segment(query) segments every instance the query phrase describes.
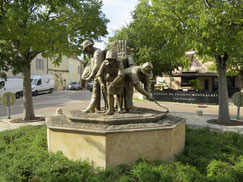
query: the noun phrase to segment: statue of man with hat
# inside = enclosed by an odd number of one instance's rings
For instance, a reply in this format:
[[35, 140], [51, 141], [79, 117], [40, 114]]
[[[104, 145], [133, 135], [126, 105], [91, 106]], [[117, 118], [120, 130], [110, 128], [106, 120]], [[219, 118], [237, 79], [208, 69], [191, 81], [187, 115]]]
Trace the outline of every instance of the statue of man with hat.
[[87, 113], [94, 113], [95, 111], [95, 109], [100, 110], [100, 87], [99, 82], [96, 76], [97, 73], [104, 59], [103, 51], [101, 49], [93, 47], [93, 43], [91, 41], [87, 40], [85, 40], [82, 45], [83, 49], [83, 51], [90, 55], [91, 55], [91, 59], [89, 63], [84, 70], [84, 71], [81, 77], [82, 80], [85, 80], [89, 82], [92, 80], [94, 81], [93, 84], [93, 89], [90, 103], [88, 107], [84, 110], [83, 111]]
[[[118, 104], [118, 112], [121, 113], [122, 111], [122, 96], [124, 89], [124, 84], [122, 83], [118, 85], [112, 89], [108, 90], [105, 88], [108, 88], [112, 82], [117, 76], [118, 75], [118, 71], [121, 71], [123, 68], [119, 63], [117, 60], [117, 55], [116, 51], [112, 50], [108, 50], [106, 54], [106, 59], [102, 64], [97, 74], [98, 79], [100, 83], [102, 91], [106, 93], [107, 95], [108, 109], [106, 113], [106, 115], [112, 115], [114, 112], [115, 111], [114, 106], [114, 96], [116, 93]], [[105, 83], [106, 80], [106, 85]]]
[[[149, 101], [153, 101], [154, 100], [150, 92], [150, 79], [152, 75], [152, 71], [153, 67], [151, 63], [150, 62], [146, 62], [139, 66], [135, 66], [127, 68], [121, 71], [115, 80], [111, 83], [109, 88], [108, 89], [108, 90], [112, 90], [115, 87], [121, 84], [121, 82], [124, 82], [124, 80], [126, 85], [129, 82], [131, 82], [133, 86], [134, 86], [136, 90], [145, 96], [146, 96]], [[125, 108], [127, 112], [132, 112], [133, 107], [134, 109], [132, 100], [133, 98], [133, 94], [129, 94], [126, 99], [125, 102], [127, 102], [127, 104], [125, 104]], [[144, 87], [143, 88], [140, 83], [141, 81], [144, 85]], [[134, 93], [132, 92], [131, 92], [129, 93]], [[127, 100], [128, 98], [129, 100], [129, 101]]]

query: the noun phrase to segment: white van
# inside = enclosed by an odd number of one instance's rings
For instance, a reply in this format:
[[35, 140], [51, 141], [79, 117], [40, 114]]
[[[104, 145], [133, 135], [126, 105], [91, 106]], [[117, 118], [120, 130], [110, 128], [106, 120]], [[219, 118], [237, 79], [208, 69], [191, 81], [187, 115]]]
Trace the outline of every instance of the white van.
[[37, 93], [44, 93], [44, 92], [48, 93], [52, 93], [54, 89], [54, 76], [50, 74], [38, 74], [34, 75], [35, 74], [31, 75], [31, 80], [32, 94], [35, 96], [39, 94]]
[[0, 97], [3, 93], [7, 92], [10, 92], [14, 93], [17, 99], [21, 97], [23, 94], [23, 79], [21, 78], [7, 78], [6, 82], [5, 80], [0, 78]]

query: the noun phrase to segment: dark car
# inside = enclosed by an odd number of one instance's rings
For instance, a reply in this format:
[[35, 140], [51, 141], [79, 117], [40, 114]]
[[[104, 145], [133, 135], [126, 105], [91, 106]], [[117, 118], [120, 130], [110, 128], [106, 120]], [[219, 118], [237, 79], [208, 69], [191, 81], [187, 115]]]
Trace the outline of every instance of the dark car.
[[81, 87], [80, 82], [73, 82], [69, 84], [67, 88], [69, 90], [77, 90], [81, 89]]
[[93, 81], [89, 81], [91, 82], [87, 82], [87, 89], [91, 92], [92, 92], [93, 86]]

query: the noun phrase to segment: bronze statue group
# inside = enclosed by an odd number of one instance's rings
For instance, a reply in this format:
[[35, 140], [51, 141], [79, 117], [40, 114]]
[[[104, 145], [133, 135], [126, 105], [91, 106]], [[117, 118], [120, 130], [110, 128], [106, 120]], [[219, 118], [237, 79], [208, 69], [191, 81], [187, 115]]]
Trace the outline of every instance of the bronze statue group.
[[[153, 101], [150, 91], [150, 78], [152, 75], [152, 71], [153, 67], [151, 63], [147, 62], [139, 66], [135, 66], [132, 56], [128, 54], [130, 50], [127, 47], [125, 40], [121, 40], [114, 42], [109, 50], [105, 52], [100, 49], [94, 47], [92, 42], [88, 40], [85, 40], [82, 45], [83, 47], [83, 51], [90, 55], [91, 59], [87, 66], [85, 68], [80, 80], [89, 82], [93, 80], [93, 87], [91, 99], [89, 105], [83, 112], [89, 113], [93, 113], [100, 110], [100, 101], [101, 93], [102, 91], [105, 103], [108, 107], [106, 111], [106, 115], [112, 115], [115, 111], [114, 100], [114, 95], [116, 95], [117, 111], [119, 113], [128, 112], [126, 113], [131, 113], [136, 109], [133, 105], [133, 92], [134, 86], [137, 91], [146, 96], [148, 100]], [[140, 84], [143, 83], [143, 86]]]

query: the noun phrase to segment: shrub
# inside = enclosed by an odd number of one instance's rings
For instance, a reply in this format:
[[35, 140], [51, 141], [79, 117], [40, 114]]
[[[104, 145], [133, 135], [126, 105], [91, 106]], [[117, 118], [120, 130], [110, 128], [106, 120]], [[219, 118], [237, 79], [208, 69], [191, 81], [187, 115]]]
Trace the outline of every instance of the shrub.
[[175, 164], [175, 170], [176, 176], [176, 180], [180, 181], [191, 182], [191, 181], [196, 182], [204, 182], [206, 179], [196, 168], [189, 165], [183, 165], [179, 162], [178, 162], [176, 163]]
[[195, 90], [202, 90], [202, 87], [200, 85], [200, 81], [197, 79], [193, 80], [193, 79], [188, 82], [188, 83], [192, 85], [191, 87]]
[[143, 182], [147, 181], [156, 182], [164, 182], [183, 181], [188, 182], [192, 181], [199, 182], [204, 182], [206, 178], [199, 172], [196, 168], [189, 165], [183, 165], [183, 164], [179, 162], [175, 163], [162, 163], [159, 165], [154, 165], [155, 163], [142, 160], [144, 161], [140, 161], [135, 165], [134, 165], [131, 171], [131, 174], [135, 176], [135, 181]]
[[95, 168], [87, 161], [72, 161], [63, 156], [61, 152], [48, 154], [47, 146], [46, 131], [46, 126], [41, 127], [23, 127], [15, 130], [0, 132], [0, 182], [7, 182], [24, 181], [37, 182], [41, 181], [48, 182], [70, 182], [74, 182], [78, 181], [87, 182], [143, 182], [147, 181], [154, 182], [170, 182], [178, 181], [182, 182], [199, 181], [242, 181], [243, 177], [243, 137], [235, 133], [221, 133], [211, 132], [207, 129], [198, 129], [196, 130], [186, 129], [186, 142], [185, 149], [183, 154], [178, 155], [178, 162], [147, 161], [143, 159], [138, 160], [134, 165], [121, 165], [114, 169], [107, 169]]
[[0, 132], [0, 144], [1, 148], [0, 159], [0, 171], [1, 181], [11, 182], [12, 181], [26, 181], [33, 180], [50, 181], [84, 181], [89, 179], [92, 175], [92, 168], [90, 164], [86, 161], [73, 161], [69, 160], [63, 156], [60, 152], [55, 154], [49, 154], [47, 148], [46, 127], [23, 127], [15, 130]]
[[193, 130], [189, 129], [186, 130], [186, 141], [185, 146], [184, 153], [177, 156], [178, 160], [184, 164], [189, 164], [195, 167], [202, 173], [206, 175], [207, 173], [207, 167], [211, 162], [213, 160], [219, 160], [223, 162], [234, 163], [238, 161], [234, 160], [243, 154], [243, 137], [236, 133], [224, 133], [212, 132], [207, 128], [205, 129], [197, 129]]
[[87, 181], [87, 179], [92, 177], [92, 168], [90, 164], [86, 161], [73, 161], [69, 160], [63, 156], [61, 152], [57, 152], [59, 153], [48, 155], [45, 161], [42, 162], [37, 169], [33, 172], [36, 176], [44, 181], [51, 181], [49, 182], [55, 181], [59, 182], [64, 181], [62, 182], [71, 181], [75, 182], [78, 181]]
[[160, 175], [159, 171], [154, 169], [155, 168], [146, 161], [144, 159], [143, 161], [139, 161], [136, 165], [135, 164], [131, 170], [131, 174], [139, 181], [141, 182], [145, 182], [149, 181], [152, 182], [156, 182], [160, 180]]

